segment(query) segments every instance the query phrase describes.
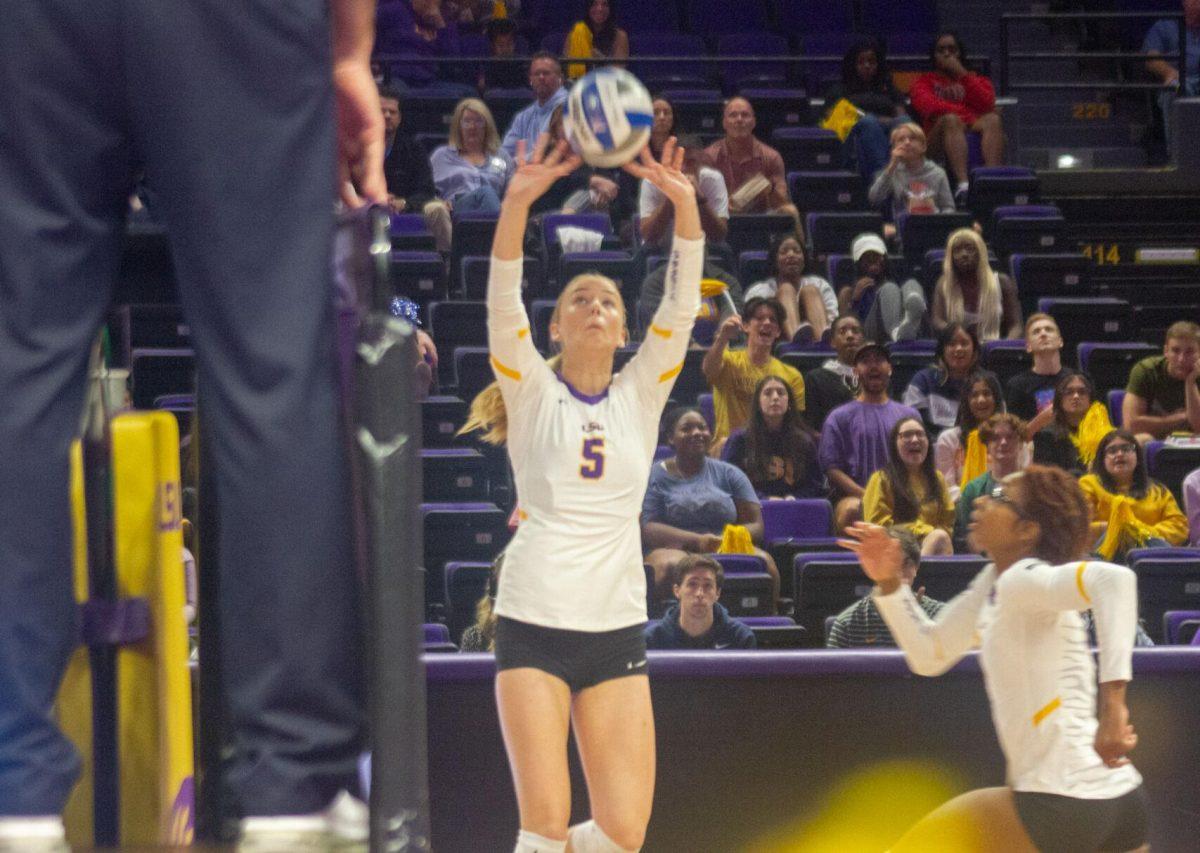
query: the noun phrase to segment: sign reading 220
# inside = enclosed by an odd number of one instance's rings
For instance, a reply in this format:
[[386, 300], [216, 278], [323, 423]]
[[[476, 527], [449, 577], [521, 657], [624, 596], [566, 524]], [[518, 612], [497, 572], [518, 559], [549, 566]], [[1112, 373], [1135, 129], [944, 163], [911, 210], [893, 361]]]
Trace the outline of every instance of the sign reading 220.
[[605, 441], [603, 437], [584, 438], [582, 448], [583, 463], [580, 467], [580, 476], [586, 479], [598, 479], [602, 477], [604, 472], [604, 449]]

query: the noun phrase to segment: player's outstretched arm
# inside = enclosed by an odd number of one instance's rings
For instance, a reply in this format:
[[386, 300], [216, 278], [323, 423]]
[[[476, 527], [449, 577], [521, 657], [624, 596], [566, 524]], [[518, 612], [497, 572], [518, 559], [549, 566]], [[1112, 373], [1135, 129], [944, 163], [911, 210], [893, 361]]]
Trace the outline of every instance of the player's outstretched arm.
[[532, 152], [527, 152], [525, 142], [518, 140], [515, 158], [515, 170], [507, 185], [493, 242], [492, 257], [504, 261], [523, 258], [523, 241], [530, 208], [559, 178], [571, 173], [581, 163], [577, 154], [570, 153], [567, 143], [563, 141], [554, 146], [550, 146], [548, 134], [543, 133], [539, 137]]
[[685, 239], [698, 240], [704, 237], [694, 187], [682, 170], [685, 150], [676, 143], [675, 137], [669, 137], [664, 146], [660, 161], [654, 161], [648, 146], [642, 150], [638, 158], [623, 167], [629, 173], [640, 179], [648, 181], [663, 193], [673, 204], [675, 220], [674, 234]]

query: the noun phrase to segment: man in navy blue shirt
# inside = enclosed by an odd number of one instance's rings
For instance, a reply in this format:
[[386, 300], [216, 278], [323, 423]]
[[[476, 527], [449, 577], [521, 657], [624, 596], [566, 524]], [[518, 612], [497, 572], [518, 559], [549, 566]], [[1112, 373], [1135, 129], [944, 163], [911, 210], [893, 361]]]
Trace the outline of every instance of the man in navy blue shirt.
[[730, 617], [726, 609], [718, 603], [724, 578], [721, 564], [710, 556], [703, 554], [689, 554], [676, 564], [673, 590], [678, 602], [670, 607], [662, 619], [648, 624], [645, 632], [647, 648], [663, 650], [700, 649], [752, 649], [756, 647], [755, 638], [750, 628], [738, 620]]

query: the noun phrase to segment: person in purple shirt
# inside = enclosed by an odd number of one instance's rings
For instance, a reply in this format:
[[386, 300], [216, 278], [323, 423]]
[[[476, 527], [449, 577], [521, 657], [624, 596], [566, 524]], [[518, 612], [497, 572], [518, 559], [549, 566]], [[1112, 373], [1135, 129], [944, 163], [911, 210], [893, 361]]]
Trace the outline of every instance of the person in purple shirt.
[[[399, 55], [431, 58], [461, 56], [458, 32], [454, 24], [448, 24], [442, 16], [438, 0], [396, 0], [389, 3], [380, 3], [376, 13], [376, 34], [374, 53], [380, 55]], [[435, 62], [395, 62], [390, 67], [391, 83], [405, 89], [411, 88], [459, 95], [470, 93], [470, 87], [449, 80], [454, 69], [440, 66]]]
[[1188, 518], [1189, 536], [1189, 543], [1191, 547], [1200, 548], [1200, 467], [1190, 473], [1183, 482], [1183, 493], [1185, 512]]
[[915, 409], [889, 399], [888, 391], [892, 372], [889, 352], [882, 344], [867, 342], [858, 349], [854, 357], [854, 368], [859, 380], [859, 393], [857, 398], [834, 409], [825, 420], [818, 452], [819, 463], [826, 473], [835, 503], [835, 525], [839, 532], [861, 518], [861, 500], [866, 484], [873, 472], [886, 466], [889, 450], [889, 434], [894, 424], [903, 418], [921, 418]]

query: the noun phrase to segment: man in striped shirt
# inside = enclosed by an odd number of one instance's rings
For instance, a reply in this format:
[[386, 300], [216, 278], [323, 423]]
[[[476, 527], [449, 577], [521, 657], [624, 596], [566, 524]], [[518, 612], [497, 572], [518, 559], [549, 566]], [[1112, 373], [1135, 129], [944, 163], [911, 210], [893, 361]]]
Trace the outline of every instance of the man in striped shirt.
[[[826, 645], [830, 648], [891, 647], [897, 645], [873, 601], [873, 596], [869, 593], [841, 612], [833, 622], [827, 636]], [[900, 542], [904, 557], [902, 576], [904, 583], [911, 586], [916, 576], [920, 560], [920, 546], [915, 538], [905, 530], [892, 529], [888, 534]], [[929, 617], [933, 619], [945, 604], [928, 597], [918, 590], [916, 594], [918, 602]]]

